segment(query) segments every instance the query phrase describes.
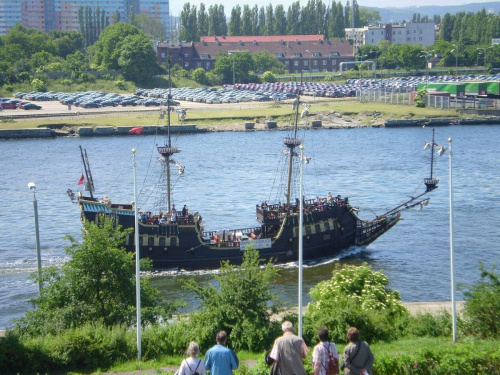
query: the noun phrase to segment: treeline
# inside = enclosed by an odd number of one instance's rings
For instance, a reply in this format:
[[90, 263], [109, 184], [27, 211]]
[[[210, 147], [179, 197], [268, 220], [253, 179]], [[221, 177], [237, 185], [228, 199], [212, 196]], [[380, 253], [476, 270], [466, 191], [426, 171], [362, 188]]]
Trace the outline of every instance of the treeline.
[[454, 15], [446, 13], [442, 20], [439, 37], [440, 40], [451, 42], [459, 42], [466, 45], [477, 44], [491, 45], [492, 38], [500, 38], [500, 15], [488, 14], [484, 8], [482, 11], [476, 13], [468, 12], [460, 12]]
[[339, 1], [334, 0], [329, 4], [319, 0], [309, 0], [306, 5], [301, 7], [299, 1], [294, 1], [286, 11], [282, 4], [262, 6], [255, 5], [251, 7], [245, 3], [242, 8], [239, 4], [234, 6], [231, 11], [230, 21], [227, 23], [223, 5], [210, 5], [207, 11], [204, 3], [200, 3], [198, 8], [186, 2], [181, 13], [181, 23], [180, 40], [187, 41], [199, 41], [201, 36], [214, 35], [232, 35], [236, 36], [263, 35], [292, 35], [307, 34], [311, 35], [320, 34], [330, 39], [345, 39], [345, 27], [360, 27], [380, 21], [380, 15], [378, 11], [372, 11], [365, 8], [360, 8], [356, 0], [351, 4], [348, 0], [345, 6]]

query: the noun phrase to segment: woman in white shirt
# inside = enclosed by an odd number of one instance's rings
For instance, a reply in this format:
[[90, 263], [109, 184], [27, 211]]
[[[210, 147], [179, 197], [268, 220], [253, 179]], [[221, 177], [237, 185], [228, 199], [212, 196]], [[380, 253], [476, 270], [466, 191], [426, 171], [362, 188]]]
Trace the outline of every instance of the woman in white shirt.
[[183, 360], [179, 369], [176, 373], [176, 375], [206, 375], [205, 370], [204, 361], [196, 357], [200, 353], [199, 345], [195, 342], [191, 342], [187, 348], [186, 353], [189, 357]]

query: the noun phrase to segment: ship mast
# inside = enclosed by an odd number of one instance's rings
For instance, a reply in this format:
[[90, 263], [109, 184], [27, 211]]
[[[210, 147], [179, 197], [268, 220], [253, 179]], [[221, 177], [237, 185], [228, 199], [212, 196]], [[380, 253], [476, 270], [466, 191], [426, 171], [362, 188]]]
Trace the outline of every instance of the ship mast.
[[87, 154], [86, 151], [84, 152], [81, 146], [81, 144], [79, 147], [81, 152], [81, 156], [83, 164], [86, 177], [86, 188], [90, 193], [91, 198], [93, 198], [93, 192], [95, 191], [94, 187], [93, 180]]
[[171, 113], [170, 109], [171, 99], [171, 76], [170, 65], [171, 61], [169, 58], [168, 61], [169, 91], [167, 101], [167, 142], [166, 146], [160, 147], [157, 148], [159, 153], [161, 154], [164, 159], [165, 165], [166, 180], [167, 190], [167, 210], [169, 213], [172, 209], [171, 200], [171, 169], [170, 171], [171, 156], [176, 153], [181, 152], [177, 147], [172, 147], [171, 143], [170, 122], [170, 117]]
[[433, 177], [433, 169], [434, 155], [435, 137], [435, 129], [433, 128], [432, 146], [431, 155], [431, 162], [430, 179], [434, 178]]
[[[295, 154], [295, 148], [301, 145], [301, 140], [297, 138], [298, 122], [298, 114], [300, 102], [300, 94], [302, 86], [302, 74], [301, 76], [300, 87], [298, 91], [297, 97], [294, 102], [295, 116], [295, 122], [294, 133], [293, 137], [285, 138], [283, 140], [284, 144], [289, 148], [289, 157], [288, 174], [287, 183], [286, 204], [287, 209], [290, 207], [291, 193], [291, 182], [293, 166], [293, 158]], [[302, 197], [299, 198], [302, 200]]]

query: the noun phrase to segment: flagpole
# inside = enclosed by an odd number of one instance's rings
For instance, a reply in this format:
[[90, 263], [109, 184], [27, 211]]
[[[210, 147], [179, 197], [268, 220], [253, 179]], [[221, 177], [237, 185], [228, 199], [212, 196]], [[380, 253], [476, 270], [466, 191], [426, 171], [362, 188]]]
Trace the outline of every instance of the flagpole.
[[[302, 338], [302, 308], [303, 304], [302, 300], [303, 290], [303, 195], [303, 146], [302, 143], [299, 147], [300, 151], [300, 173], [299, 194], [300, 198], [299, 229], [299, 240], [298, 244], [299, 266], [298, 295], [298, 336]], [[290, 152], [290, 157], [293, 157], [292, 152]]]
[[136, 319], [137, 333], [137, 356], [138, 360], [141, 360], [141, 317], [141, 311], [140, 288], [140, 255], [139, 232], [138, 210], [137, 195], [136, 170], [136, 149], [132, 149], [133, 159], [133, 166], [134, 188], [134, 204], [135, 226], [135, 244], [136, 266], [136, 305], [137, 315]]

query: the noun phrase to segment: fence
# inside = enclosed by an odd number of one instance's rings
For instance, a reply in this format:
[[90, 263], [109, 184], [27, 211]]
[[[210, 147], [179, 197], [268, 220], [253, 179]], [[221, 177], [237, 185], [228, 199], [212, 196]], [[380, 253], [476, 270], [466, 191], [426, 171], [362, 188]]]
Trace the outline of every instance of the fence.
[[[425, 95], [424, 100], [426, 107], [440, 109], [444, 110], [455, 109], [475, 108], [480, 109], [496, 109], [500, 107], [499, 99], [494, 99], [478, 97], [454, 98], [449, 96], [429, 95]], [[388, 90], [383, 88], [367, 89], [362, 88], [356, 91], [356, 99], [361, 103], [367, 103], [372, 102], [390, 104], [415, 106], [414, 100], [416, 93], [409, 88], [400, 88], [396, 90]]]

